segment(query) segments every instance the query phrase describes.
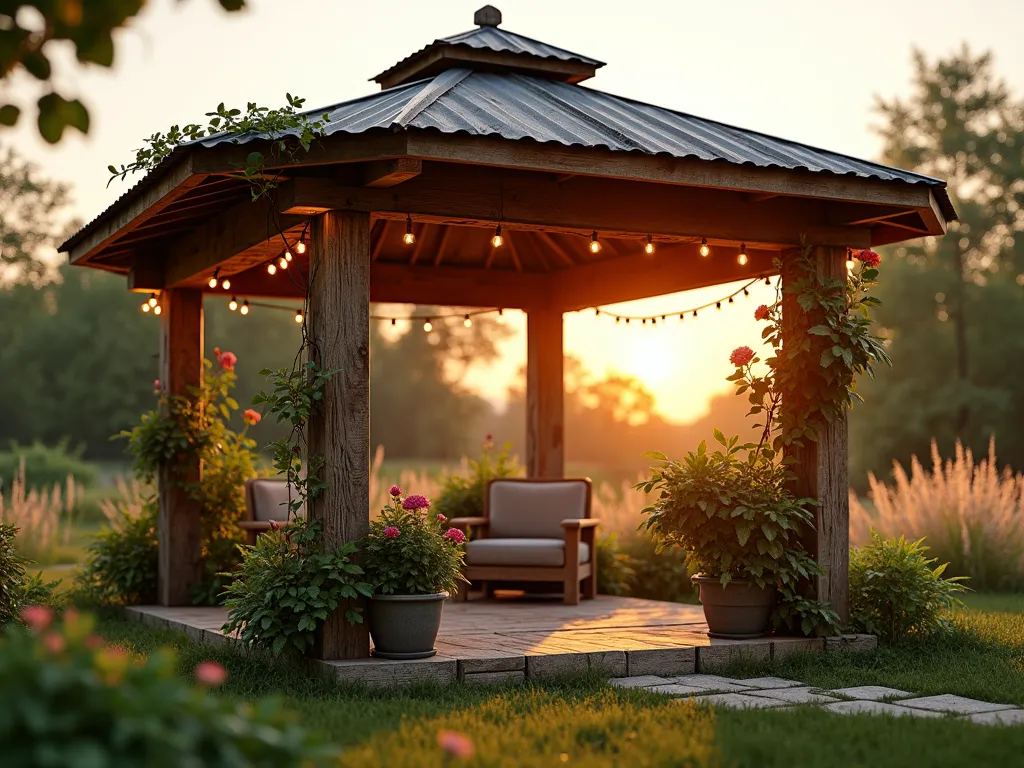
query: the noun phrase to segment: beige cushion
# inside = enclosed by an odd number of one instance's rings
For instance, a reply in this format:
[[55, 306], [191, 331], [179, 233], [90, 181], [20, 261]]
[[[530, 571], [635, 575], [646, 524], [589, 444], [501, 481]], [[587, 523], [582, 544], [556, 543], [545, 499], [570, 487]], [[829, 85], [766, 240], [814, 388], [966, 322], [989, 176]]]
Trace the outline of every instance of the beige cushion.
[[[561, 567], [565, 564], [564, 539], [542, 538], [521, 539], [515, 538], [487, 538], [468, 542], [466, 546], [466, 563], [471, 566], [528, 566]], [[589, 546], [582, 541], [579, 546], [579, 560], [581, 564], [589, 561]]]
[[[289, 489], [286, 481], [271, 479], [257, 479], [249, 481], [249, 489], [248, 500], [254, 508], [250, 510], [251, 519], [258, 521], [268, 521], [273, 520], [281, 522], [288, 520], [288, 509]], [[304, 516], [304, 507], [298, 511], [300, 516]], [[296, 491], [292, 490], [293, 499]]]
[[534, 538], [563, 539], [564, 535], [561, 521], [565, 519], [579, 519], [585, 516], [589, 490], [589, 483], [579, 480], [566, 480], [546, 482], [497, 481], [490, 483], [488, 513], [489, 517], [488, 538]]

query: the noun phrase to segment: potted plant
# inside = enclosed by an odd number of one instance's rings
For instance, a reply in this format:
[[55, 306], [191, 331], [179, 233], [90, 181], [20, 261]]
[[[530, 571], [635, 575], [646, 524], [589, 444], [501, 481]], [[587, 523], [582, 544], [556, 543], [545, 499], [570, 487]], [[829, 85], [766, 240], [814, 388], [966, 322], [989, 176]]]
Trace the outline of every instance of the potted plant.
[[364, 554], [367, 577], [373, 586], [373, 593], [368, 606], [369, 628], [374, 647], [372, 654], [381, 658], [400, 659], [425, 658], [436, 654], [435, 642], [440, 626], [444, 601], [462, 579], [465, 535], [460, 529], [448, 527], [446, 516], [430, 512], [430, 502], [422, 495], [404, 495], [396, 485], [389, 490], [391, 500], [371, 526], [361, 548]]
[[718, 429], [713, 433], [721, 448], [710, 453], [705, 442], [678, 463], [658, 453], [646, 454], [660, 462], [648, 480], [640, 485], [646, 493], [660, 492], [660, 497], [643, 512], [648, 515], [643, 526], [657, 538], [659, 550], [667, 546], [679, 546], [698, 573], [691, 578], [699, 589], [710, 636], [740, 639], [764, 635], [780, 589], [785, 595], [793, 594], [798, 580], [821, 570], [800, 546], [800, 533], [813, 524], [812, 499], [794, 497], [786, 488], [787, 472], [784, 465], [773, 460], [771, 451], [761, 450], [757, 444], [739, 444], [739, 437], [726, 438]]

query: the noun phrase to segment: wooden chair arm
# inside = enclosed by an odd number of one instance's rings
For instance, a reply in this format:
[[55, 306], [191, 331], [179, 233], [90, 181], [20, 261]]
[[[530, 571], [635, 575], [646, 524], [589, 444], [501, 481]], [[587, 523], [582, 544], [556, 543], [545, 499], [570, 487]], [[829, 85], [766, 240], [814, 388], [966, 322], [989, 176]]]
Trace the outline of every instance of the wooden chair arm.
[[[270, 530], [270, 521], [258, 521], [244, 520], [238, 522], [239, 527], [245, 530], [252, 530], [263, 531]], [[279, 526], [284, 527], [288, 525], [289, 523], [285, 521], [277, 521]]]
[[600, 524], [600, 520], [592, 518], [576, 518], [572, 519], [566, 519], [561, 522], [562, 527], [568, 530], [574, 529], [595, 528]]
[[470, 527], [486, 527], [489, 523], [489, 518], [481, 516], [475, 516], [471, 517], [462, 517], [450, 519], [448, 523], [449, 526], [462, 529], [467, 529]]

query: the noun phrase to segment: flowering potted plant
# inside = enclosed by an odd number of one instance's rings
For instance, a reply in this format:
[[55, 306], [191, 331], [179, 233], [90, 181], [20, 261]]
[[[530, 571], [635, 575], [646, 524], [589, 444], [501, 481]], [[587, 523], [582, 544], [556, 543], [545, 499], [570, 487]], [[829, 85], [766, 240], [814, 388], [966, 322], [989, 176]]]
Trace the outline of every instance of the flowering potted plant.
[[403, 495], [399, 487], [390, 488], [390, 502], [370, 527], [370, 532], [362, 543], [367, 577], [374, 588], [368, 607], [369, 627], [374, 646], [373, 655], [385, 658], [400, 659], [426, 658], [437, 653], [434, 644], [439, 629], [444, 601], [462, 579], [465, 535], [463, 531], [448, 526], [445, 515], [430, 512], [430, 502], [422, 495]]

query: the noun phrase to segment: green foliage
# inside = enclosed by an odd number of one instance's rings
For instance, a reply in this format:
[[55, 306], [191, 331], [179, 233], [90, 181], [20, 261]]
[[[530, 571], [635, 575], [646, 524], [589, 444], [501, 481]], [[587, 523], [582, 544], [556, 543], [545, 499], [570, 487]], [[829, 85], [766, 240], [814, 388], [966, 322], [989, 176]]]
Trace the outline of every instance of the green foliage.
[[95, 466], [81, 459], [82, 450], [70, 451], [66, 440], [52, 447], [48, 447], [40, 442], [35, 442], [29, 445], [20, 445], [13, 441], [8, 451], [0, 451], [0, 490], [9, 490], [18, 476], [21, 463], [24, 462], [24, 481], [28, 488], [49, 488], [55, 485], [64, 486], [69, 475], [74, 477], [77, 484], [87, 487], [93, 486], [97, 479], [97, 471]]
[[0, 636], [2, 636], [2, 627], [18, 618], [22, 609], [30, 605], [53, 605], [57, 601], [54, 591], [59, 582], [44, 583], [39, 576], [29, 576], [25, 571], [30, 562], [19, 556], [16, 546], [17, 527], [11, 524], [0, 523]]
[[[14, 73], [22, 70], [37, 81], [45, 92], [37, 101], [39, 134], [49, 143], [58, 143], [66, 127], [73, 127], [86, 134], [89, 129], [89, 113], [80, 100], [66, 98], [53, 90], [55, 81], [67, 80], [67, 74], [56, 71], [49, 55], [56, 45], [69, 44], [73, 48], [77, 62], [109, 68], [114, 64], [115, 52], [114, 33], [130, 24], [145, 5], [144, 0], [85, 0], [57, 2], [50, 0], [29, 0], [4, 7], [0, 32], [0, 71], [5, 81]], [[8, 103], [0, 106], [0, 126], [16, 125], [22, 111], [20, 105]], [[229, 12], [244, 8], [244, 0], [219, 0], [220, 6]], [[15, 13], [29, 8], [35, 13]]]
[[679, 546], [685, 554], [689, 564], [701, 574], [718, 578], [724, 586], [734, 579], [750, 579], [760, 587], [774, 584], [782, 594], [785, 610], [778, 615], [779, 620], [808, 633], [816, 627], [815, 619], [825, 619], [825, 626], [834, 625], [839, 617], [820, 603], [808, 604], [797, 597], [800, 581], [823, 573], [819, 565], [805, 552], [800, 540], [803, 533], [813, 525], [812, 499], [794, 497], [787, 488], [788, 472], [784, 465], [774, 462], [755, 444], [739, 444], [737, 436], [728, 439], [716, 429], [715, 438], [722, 448], [709, 453], [704, 441], [680, 463], [655, 452], [648, 455], [661, 463], [653, 470], [650, 478], [636, 487], [646, 494], [658, 492], [660, 496], [642, 512], [647, 515], [642, 528], [654, 536], [659, 551], [668, 546]]
[[158, 548], [157, 543], [157, 500], [151, 497], [137, 510], [125, 504], [118, 505], [118, 515], [110, 521], [111, 526], [98, 532], [90, 546], [86, 561], [76, 580], [75, 588], [80, 600], [95, 605], [144, 605], [157, 603]]
[[595, 558], [597, 570], [597, 590], [599, 594], [605, 594], [617, 596], [626, 596], [630, 594], [630, 582], [635, 575], [635, 571], [630, 555], [623, 551], [617, 535], [613, 534], [606, 536], [599, 536], [596, 541], [596, 549]]
[[427, 511], [429, 503], [421, 496], [409, 496], [403, 501], [399, 489], [394, 487], [390, 504], [383, 509], [379, 517], [371, 522], [369, 535], [363, 540], [361, 547], [366, 559], [366, 571], [376, 593], [408, 595], [433, 594], [444, 592], [453, 593], [459, 581], [464, 581], [461, 572], [464, 562], [464, 533], [457, 529], [450, 529], [440, 514]]
[[278, 655], [286, 648], [303, 653], [312, 647], [316, 628], [340, 606], [344, 607], [346, 619], [351, 623], [362, 623], [361, 609], [353, 602], [360, 596], [370, 596], [371, 585], [361, 580], [364, 570], [351, 561], [357, 545], [349, 542], [330, 553], [322, 554], [322, 521], [307, 522], [302, 518], [297, 518], [285, 528], [271, 531], [259, 537], [255, 546], [242, 547], [243, 556], [242, 565], [225, 592], [228, 620], [224, 627], [225, 632], [240, 631], [240, 639], [246, 645], [266, 648]]
[[634, 574], [629, 581], [629, 595], [637, 598], [675, 602], [695, 603], [697, 590], [689, 578], [697, 571], [688, 561], [686, 552], [680, 547], [660, 547], [651, 536], [633, 536], [622, 544], [623, 553], [627, 555]]
[[[28, 768], [51, 766], [107, 766], [140, 765], [169, 768], [190, 765], [236, 767], [327, 764], [330, 753], [274, 701], [262, 701], [252, 705], [212, 694], [201, 688], [190, 686], [175, 674], [175, 657], [170, 651], [158, 651], [137, 661], [121, 649], [106, 647], [92, 631], [92, 619], [69, 612], [54, 625], [45, 611], [32, 620], [33, 630], [10, 630], [0, 643], [0, 753], [7, 764]], [[197, 667], [197, 678], [205, 677], [203, 669]], [[213, 674], [223, 669], [215, 664]]]
[[486, 488], [490, 480], [498, 478], [513, 477], [522, 474], [522, 469], [514, 457], [510, 455], [511, 443], [505, 443], [496, 455], [493, 451], [494, 446], [489, 434], [482, 447], [481, 458], [469, 462], [470, 474], [466, 476], [452, 474], [443, 478], [441, 491], [434, 503], [434, 512], [442, 514], [449, 518], [484, 516]]
[[[112, 181], [135, 172], [145, 172], [153, 169], [179, 145], [206, 137], [223, 134], [233, 137], [263, 138], [269, 140], [274, 162], [294, 161], [300, 149], [307, 152], [313, 141], [321, 136], [330, 116], [326, 113], [314, 120], [300, 112], [306, 100], [286, 94], [287, 106], [272, 109], [248, 102], [245, 113], [236, 108], [226, 108], [223, 102], [213, 111], [205, 114], [209, 119], [208, 125], [190, 124], [181, 127], [173, 125], [167, 133], [157, 133], [145, 140], [145, 145], [136, 151], [135, 160], [119, 167], [112, 165], [108, 166]], [[265, 176], [266, 159], [262, 153], [254, 150], [247, 157], [244, 175], [252, 187], [252, 196], [255, 201], [277, 186], [276, 179]]]
[[931, 566], [937, 560], [926, 558], [923, 540], [912, 542], [905, 539], [883, 539], [873, 532], [871, 544], [852, 550], [850, 558], [850, 605], [851, 623], [855, 630], [876, 634], [886, 643], [898, 643], [912, 636], [926, 635], [949, 629], [948, 612], [961, 604], [956, 595], [965, 591], [964, 577], [942, 578], [947, 565]]

